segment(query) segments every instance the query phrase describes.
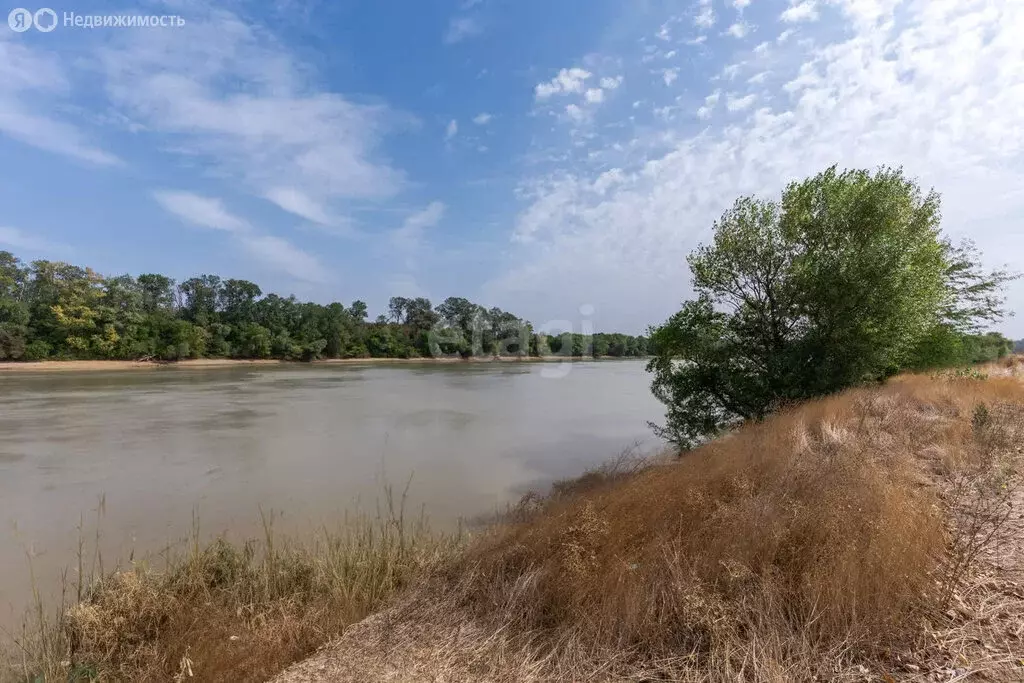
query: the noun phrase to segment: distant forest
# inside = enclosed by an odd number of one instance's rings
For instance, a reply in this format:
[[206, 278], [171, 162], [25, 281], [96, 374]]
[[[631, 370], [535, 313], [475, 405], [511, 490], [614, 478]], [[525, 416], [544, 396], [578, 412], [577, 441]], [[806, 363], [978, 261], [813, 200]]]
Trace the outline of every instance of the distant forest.
[[426, 298], [391, 298], [387, 313], [370, 322], [365, 302], [319, 304], [262, 292], [261, 287], [250, 281], [203, 275], [179, 282], [160, 274], [105, 277], [88, 268], [45, 260], [24, 264], [10, 252], [0, 251], [0, 361], [62, 359], [148, 359], [171, 360], [208, 357], [251, 359], [269, 358], [310, 361], [323, 358], [512, 357], [557, 355], [579, 357], [638, 357], [648, 355], [648, 339], [640, 335], [567, 333], [556, 335], [535, 332], [529, 322], [498, 308], [485, 308], [464, 298], [450, 297], [436, 307]]

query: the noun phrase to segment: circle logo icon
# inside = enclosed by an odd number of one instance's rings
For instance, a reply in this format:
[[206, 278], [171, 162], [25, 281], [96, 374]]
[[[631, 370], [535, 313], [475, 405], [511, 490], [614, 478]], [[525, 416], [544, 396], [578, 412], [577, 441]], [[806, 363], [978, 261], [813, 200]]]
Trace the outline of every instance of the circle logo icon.
[[8, 20], [9, 27], [16, 32], [24, 32], [33, 26], [33, 15], [29, 10], [22, 8], [15, 8], [9, 13]]
[[44, 7], [36, 11], [34, 15], [34, 23], [37, 30], [44, 33], [52, 31], [57, 27], [57, 16], [55, 11], [49, 8]]
[[37, 9], [33, 19], [36, 24], [36, 30], [47, 34], [57, 28], [57, 13], [48, 7], [44, 7], [41, 9]]

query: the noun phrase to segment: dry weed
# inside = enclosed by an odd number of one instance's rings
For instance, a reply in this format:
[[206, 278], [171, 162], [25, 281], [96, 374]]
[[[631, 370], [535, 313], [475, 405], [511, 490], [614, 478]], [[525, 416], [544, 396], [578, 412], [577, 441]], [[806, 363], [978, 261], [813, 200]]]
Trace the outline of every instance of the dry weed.
[[391, 505], [383, 515], [352, 517], [339, 532], [325, 532], [307, 543], [281, 542], [273, 532], [273, 517], [264, 517], [265, 538], [238, 545], [219, 539], [201, 546], [196, 535], [187, 554], [169, 557], [166, 570], [143, 563], [101, 577], [87, 588], [78, 603], [48, 620], [42, 610], [17, 641], [21, 662], [0, 674], [0, 680], [39, 681], [263, 681], [305, 656], [378, 608], [420, 572], [458, 549], [459, 538], [429, 533], [424, 520], [407, 521], [399, 508]]

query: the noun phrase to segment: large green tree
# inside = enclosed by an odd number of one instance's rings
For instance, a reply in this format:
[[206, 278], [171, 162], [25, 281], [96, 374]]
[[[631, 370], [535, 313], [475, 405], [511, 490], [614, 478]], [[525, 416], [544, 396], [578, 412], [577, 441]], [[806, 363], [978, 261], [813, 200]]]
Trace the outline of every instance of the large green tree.
[[656, 354], [647, 367], [654, 375], [653, 392], [667, 407], [666, 424], [656, 431], [686, 449], [744, 420], [758, 419], [786, 403], [828, 393], [860, 382], [881, 380], [902, 368], [926, 366], [932, 358], [956, 356], [954, 347], [982, 323], [997, 320], [1001, 313], [1000, 287], [1011, 277], [1005, 272], [984, 273], [971, 245], [955, 246], [940, 233], [940, 196], [923, 190], [899, 169], [839, 171], [834, 167], [809, 179], [789, 185], [778, 202], [744, 196], [714, 224], [713, 241], [696, 249], [688, 258], [696, 297], [651, 334]]

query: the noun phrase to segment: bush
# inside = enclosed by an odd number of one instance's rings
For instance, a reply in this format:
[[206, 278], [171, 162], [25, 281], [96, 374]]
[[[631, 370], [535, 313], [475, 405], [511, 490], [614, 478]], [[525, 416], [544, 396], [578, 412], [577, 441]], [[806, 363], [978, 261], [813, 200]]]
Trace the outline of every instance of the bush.
[[51, 345], [43, 340], [34, 340], [26, 345], [25, 350], [23, 355], [23, 359], [29, 361], [40, 361], [45, 360], [50, 357], [52, 350]]

